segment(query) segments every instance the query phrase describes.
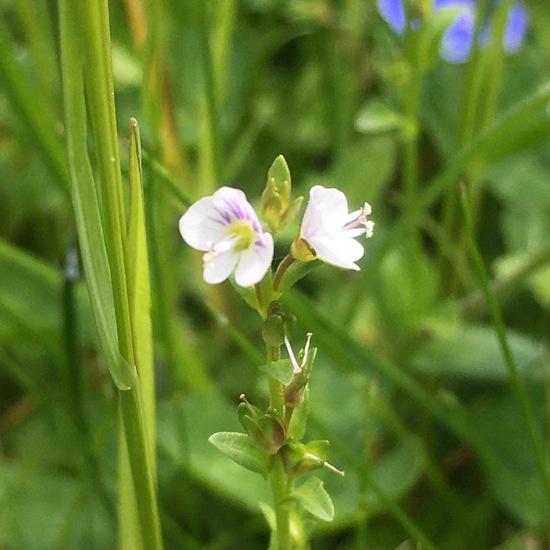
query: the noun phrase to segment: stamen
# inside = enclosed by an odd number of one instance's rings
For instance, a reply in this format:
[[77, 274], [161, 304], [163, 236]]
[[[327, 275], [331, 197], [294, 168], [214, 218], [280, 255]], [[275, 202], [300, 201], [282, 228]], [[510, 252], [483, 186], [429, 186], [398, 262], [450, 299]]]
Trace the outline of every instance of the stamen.
[[285, 334], [284, 339], [285, 345], [287, 349], [291, 362], [293, 366], [294, 373], [300, 373], [302, 370], [300, 366], [297, 361], [288, 339]]
[[253, 416], [257, 417], [258, 416], [256, 412], [252, 406], [247, 399], [244, 393], [242, 393], [241, 395], [240, 393], [239, 399], [244, 402], [253, 415]]

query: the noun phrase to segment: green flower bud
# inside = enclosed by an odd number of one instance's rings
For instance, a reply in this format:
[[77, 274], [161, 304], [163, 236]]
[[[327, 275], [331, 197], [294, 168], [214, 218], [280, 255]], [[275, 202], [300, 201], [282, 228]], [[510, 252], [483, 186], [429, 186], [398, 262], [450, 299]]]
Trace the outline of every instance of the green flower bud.
[[267, 454], [272, 455], [278, 452], [286, 437], [285, 429], [277, 419], [272, 414], [263, 412], [246, 401], [238, 406], [238, 414], [239, 420], [248, 435], [257, 446]]
[[329, 442], [325, 440], [316, 440], [305, 444], [300, 442], [292, 441], [287, 442], [279, 451], [286, 471], [295, 475], [300, 475], [307, 472], [322, 468], [326, 465], [326, 459], [328, 455]]
[[291, 202], [291, 178], [288, 166], [284, 158], [281, 154], [275, 160], [269, 170], [266, 187], [262, 195], [262, 218], [267, 222], [273, 234], [283, 228], [289, 223], [294, 220], [300, 209], [303, 198], [300, 197]]

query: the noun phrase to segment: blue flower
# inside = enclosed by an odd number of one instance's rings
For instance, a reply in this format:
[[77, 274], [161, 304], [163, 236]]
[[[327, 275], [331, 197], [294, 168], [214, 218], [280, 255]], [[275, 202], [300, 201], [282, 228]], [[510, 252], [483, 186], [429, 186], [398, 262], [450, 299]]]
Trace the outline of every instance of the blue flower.
[[[433, 0], [433, 10], [437, 11], [442, 8], [455, 7], [463, 9], [444, 33], [441, 45], [441, 54], [444, 59], [452, 63], [461, 63], [467, 60], [472, 49], [475, 26], [476, 0]], [[515, 2], [511, 7], [508, 13], [504, 37], [504, 47], [507, 52], [512, 53], [517, 51], [523, 43], [528, 23], [527, 10], [521, 2]], [[378, 11], [386, 22], [399, 34], [403, 34], [406, 28], [406, 13], [403, 0], [377, 0]], [[481, 29], [479, 42], [482, 47], [487, 41], [490, 33], [489, 22], [484, 22]], [[413, 21], [413, 28], [418, 25], [418, 21]]]

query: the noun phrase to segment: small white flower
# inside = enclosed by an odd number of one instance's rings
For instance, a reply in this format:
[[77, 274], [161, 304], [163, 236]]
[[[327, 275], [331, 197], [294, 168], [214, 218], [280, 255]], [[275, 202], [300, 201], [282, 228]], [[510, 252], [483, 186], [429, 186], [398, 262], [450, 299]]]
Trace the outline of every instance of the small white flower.
[[374, 222], [367, 219], [371, 212], [371, 207], [366, 201], [361, 209], [348, 213], [348, 204], [345, 194], [338, 190], [317, 185], [310, 190], [310, 198], [302, 221], [300, 237], [305, 240], [314, 253], [315, 257], [331, 265], [347, 269], [360, 270], [359, 266], [355, 262], [364, 255], [364, 246], [354, 239], [364, 234], [370, 238], [373, 234]]
[[183, 238], [191, 247], [205, 252], [203, 258], [204, 278], [207, 283], [216, 284], [225, 281], [234, 270], [237, 284], [244, 287], [252, 286], [261, 281], [269, 268], [273, 257], [273, 239], [271, 234], [263, 231], [256, 213], [241, 190], [229, 187], [222, 187], [211, 196], [205, 197], [193, 204], [181, 218], [179, 222], [179, 229]]

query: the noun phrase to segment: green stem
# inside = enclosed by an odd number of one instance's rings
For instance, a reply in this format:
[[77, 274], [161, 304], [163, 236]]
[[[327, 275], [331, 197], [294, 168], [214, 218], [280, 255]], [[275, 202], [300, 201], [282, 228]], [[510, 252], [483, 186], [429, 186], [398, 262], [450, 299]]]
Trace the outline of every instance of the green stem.
[[279, 288], [284, 274], [289, 267], [293, 264], [295, 260], [293, 256], [289, 254], [281, 261], [277, 268], [273, 281], [273, 293], [276, 294], [279, 292]]
[[270, 479], [275, 508], [276, 518], [276, 532], [277, 550], [291, 550], [290, 523], [290, 515], [287, 506], [282, 502], [288, 493], [288, 487], [287, 478], [281, 458], [276, 454], [274, 465], [270, 475]]
[[[461, 108], [461, 115], [456, 144], [459, 149], [463, 149], [474, 139], [476, 132], [476, 124], [478, 120], [482, 91], [486, 83], [486, 60], [477, 47], [472, 47], [471, 55], [467, 65], [466, 70], [463, 98]], [[455, 243], [457, 260], [460, 264], [464, 255], [464, 240], [460, 220], [459, 197], [456, 187], [451, 187], [446, 194], [443, 206], [443, 231], [444, 239]], [[439, 262], [440, 266], [440, 287], [444, 295], [452, 295], [457, 291], [459, 284], [459, 278], [456, 272], [455, 263], [450, 261], [443, 250], [440, 250]], [[478, 43], [482, 25], [482, 17], [477, 16], [472, 43], [476, 45]], [[486, 8], [486, 0], [480, 0], [476, 7], [478, 15], [484, 13]], [[469, 166], [467, 176], [471, 176], [473, 169]]]
[[[279, 455], [275, 455], [273, 467], [269, 475], [271, 484], [273, 498], [276, 514], [276, 530], [277, 550], [291, 550], [290, 527], [290, 518], [288, 508], [282, 501], [288, 495], [288, 477], [286, 473], [281, 459]], [[284, 401], [282, 391], [282, 384], [276, 379], [270, 376], [269, 381], [270, 403], [271, 409], [276, 412], [281, 419], [284, 418], [285, 412]], [[277, 347], [268, 347], [268, 362], [277, 361], [280, 357], [280, 349]]]
[[[542, 249], [527, 258], [518, 268], [504, 277], [492, 280], [490, 283], [491, 292], [497, 297], [501, 298], [506, 297], [515, 290], [529, 277], [540, 269], [550, 264], [550, 249]], [[486, 313], [487, 307], [487, 303], [484, 295], [482, 291], [478, 289], [462, 299], [460, 306], [461, 318], [468, 319], [476, 318]]]
[[147, 437], [146, 437], [142, 415], [142, 407], [139, 394], [139, 382], [136, 376], [136, 385], [127, 391], [119, 391], [119, 404], [130, 463], [138, 513], [140, 531], [144, 549], [163, 549], [159, 517], [156, 502], [156, 491], [150, 471], [150, 462]]
[[550, 500], [550, 475], [547, 468], [543, 440], [536, 426], [535, 417], [516, 363], [509, 344], [499, 306], [490, 286], [488, 276], [484, 266], [483, 260], [474, 238], [471, 216], [468, 208], [465, 190], [463, 189], [461, 195], [461, 205], [467, 239], [470, 251], [487, 304], [490, 315], [497, 334], [503, 357], [508, 368], [511, 384], [528, 432], [540, 472], [541, 480], [545, 488], [548, 497]]

